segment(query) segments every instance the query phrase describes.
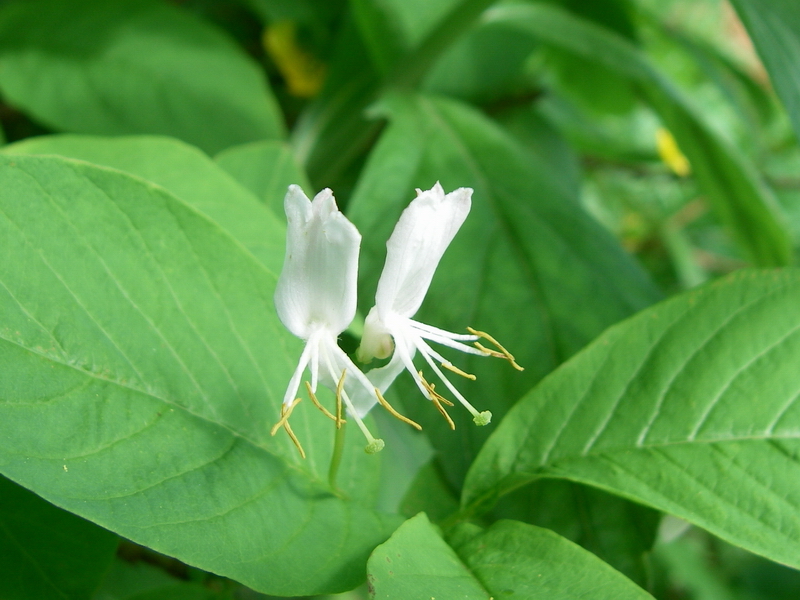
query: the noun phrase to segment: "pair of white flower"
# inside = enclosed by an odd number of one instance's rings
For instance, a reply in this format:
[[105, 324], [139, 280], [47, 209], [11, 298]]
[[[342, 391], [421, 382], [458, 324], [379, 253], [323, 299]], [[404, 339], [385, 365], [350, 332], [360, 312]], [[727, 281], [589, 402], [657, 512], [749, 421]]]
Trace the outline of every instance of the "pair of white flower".
[[[475, 377], [455, 367], [431, 347], [426, 340], [472, 354], [507, 358], [517, 369], [514, 358], [487, 334], [470, 329], [470, 335], [455, 334], [412, 320], [422, 303], [443, 254], [466, 218], [471, 206], [471, 188], [461, 188], [446, 195], [438, 182], [431, 190], [420, 192], [402, 214], [387, 244], [387, 259], [377, 287], [376, 302], [366, 318], [364, 333], [357, 354], [359, 361], [368, 362], [374, 357], [387, 358], [394, 353], [388, 364], [364, 374], [338, 345], [337, 338], [349, 326], [355, 315], [358, 260], [361, 237], [357, 229], [338, 209], [331, 190], [323, 190], [310, 202], [299, 186], [291, 185], [285, 198], [285, 209], [288, 223], [285, 261], [275, 292], [277, 314], [289, 331], [306, 342], [305, 346], [286, 392], [281, 410], [281, 418], [272, 430], [273, 436], [282, 425], [304, 456], [302, 447], [289, 426], [288, 418], [299, 399], [297, 395], [304, 372], [310, 370], [310, 382], [306, 382], [307, 391], [314, 404], [341, 427], [343, 409], [354, 419], [368, 441], [366, 452], [373, 453], [383, 449], [383, 441], [372, 436], [361, 419], [376, 403], [380, 403], [395, 416], [421, 430], [419, 425], [397, 413], [385, 400], [382, 395], [403, 368], [410, 372], [421, 392], [432, 401], [454, 429], [453, 423], [442, 404], [450, 404], [412, 363], [417, 351], [453, 395], [470, 411], [476, 424], [487, 425], [491, 419], [490, 411], [478, 412], [443, 374], [440, 366], [471, 379]], [[319, 382], [336, 392], [336, 413], [331, 413], [320, 404], [315, 395]], [[488, 349], [476, 341], [483, 337], [497, 346], [499, 351]]]

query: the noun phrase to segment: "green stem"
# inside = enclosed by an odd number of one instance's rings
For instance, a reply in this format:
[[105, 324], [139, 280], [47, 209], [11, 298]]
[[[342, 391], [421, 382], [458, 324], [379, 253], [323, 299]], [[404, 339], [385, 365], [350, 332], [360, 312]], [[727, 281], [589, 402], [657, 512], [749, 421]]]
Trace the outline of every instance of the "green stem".
[[334, 443], [334, 447], [328, 474], [330, 487], [337, 490], [336, 481], [344, 450], [345, 432], [346, 424], [342, 423], [341, 427], [336, 429]]

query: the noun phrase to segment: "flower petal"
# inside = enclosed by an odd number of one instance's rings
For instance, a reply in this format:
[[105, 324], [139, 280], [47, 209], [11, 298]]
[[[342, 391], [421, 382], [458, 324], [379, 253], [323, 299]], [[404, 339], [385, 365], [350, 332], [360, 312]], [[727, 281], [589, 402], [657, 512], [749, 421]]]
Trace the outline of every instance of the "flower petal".
[[463, 223], [470, 210], [472, 189], [460, 188], [446, 195], [438, 181], [432, 189], [419, 194], [403, 212], [387, 244], [387, 258], [378, 285], [376, 296], [376, 304], [380, 318], [386, 324], [392, 314], [407, 317], [413, 316], [420, 307], [444, 252]]
[[314, 329], [323, 328], [337, 335], [351, 323], [356, 311], [356, 280], [361, 236], [355, 227], [338, 209], [331, 191], [327, 189], [320, 192], [311, 203], [299, 186], [291, 185], [284, 202], [287, 219], [287, 239], [284, 265], [276, 287], [275, 304], [279, 318], [293, 334], [307, 340]]

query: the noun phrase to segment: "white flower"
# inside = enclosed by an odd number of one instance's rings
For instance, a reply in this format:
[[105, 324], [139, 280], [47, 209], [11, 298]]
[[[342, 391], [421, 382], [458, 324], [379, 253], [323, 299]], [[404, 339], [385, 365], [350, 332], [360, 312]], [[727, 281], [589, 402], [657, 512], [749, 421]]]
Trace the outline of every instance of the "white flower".
[[[378, 285], [375, 304], [366, 318], [364, 333], [358, 353], [359, 360], [367, 362], [374, 357], [386, 358], [394, 351], [394, 355], [388, 366], [369, 372], [370, 379], [376, 382], [382, 378], [379, 387], [389, 386], [385, 380], [397, 373], [399, 363], [409, 371], [421, 392], [432, 401], [454, 429], [453, 423], [441, 403], [451, 405], [412, 363], [417, 351], [451, 393], [470, 411], [476, 424], [485, 426], [492, 419], [489, 411], [478, 412], [443, 374], [440, 366], [470, 379], [476, 377], [460, 370], [431, 347], [426, 340], [471, 354], [506, 358], [517, 368], [514, 358], [489, 335], [469, 328], [470, 334], [456, 334], [421, 323], [412, 319], [422, 303], [444, 252], [467, 217], [471, 206], [472, 189], [460, 188], [446, 195], [438, 181], [430, 191], [417, 190], [418, 195], [403, 212], [387, 244], [387, 257]], [[500, 351], [489, 350], [476, 341], [483, 337], [497, 346]], [[473, 342], [472, 347], [464, 342]]]
[[[342, 402], [368, 440], [367, 452], [378, 452], [383, 446], [383, 441], [372, 436], [360, 418], [377, 402], [375, 388], [338, 345], [337, 338], [351, 323], [356, 311], [356, 281], [361, 237], [355, 226], [339, 211], [331, 191], [325, 188], [311, 202], [298, 185], [291, 185], [284, 200], [287, 222], [286, 254], [283, 268], [276, 287], [275, 304], [280, 321], [295, 335], [305, 341], [305, 346], [285, 394], [281, 411], [281, 419], [272, 430], [273, 436], [282, 425], [300, 450], [301, 455], [305, 455], [288, 422], [288, 417], [299, 400], [297, 396], [303, 374], [308, 367], [312, 379], [306, 384], [309, 395], [314, 403], [341, 427]], [[320, 405], [315, 396], [318, 382], [336, 391], [338, 414], [334, 415]], [[366, 389], [367, 394], [359, 393], [357, 398], [344, 388], [346, 378], [350, 387], [356, 382]], [[354, 405], [351, 394], [358, 404]]]

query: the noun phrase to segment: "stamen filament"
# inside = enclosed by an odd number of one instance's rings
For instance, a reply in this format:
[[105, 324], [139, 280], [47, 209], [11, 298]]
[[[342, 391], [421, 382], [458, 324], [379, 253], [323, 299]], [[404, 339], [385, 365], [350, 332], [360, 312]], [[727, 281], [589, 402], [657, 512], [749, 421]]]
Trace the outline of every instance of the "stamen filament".
[[302, 399], [298, 397], [293, 401], [291, 405], [282, 404], [281, 409], [281, 419], [275, 424], [271, 430], [271, 435], [274, 436], [282, 425], [292, 441], [297, 448], [302, 458], [305, 459], [306, 455], [297, 437], [294, 433], [288, 421], [289, 418], [294, 408]]
[[432, 401], [438, 410], [446, 420], [450, 426], [451, 430], [455, 430], [455, 424], [450, 416], [440, 402], [440, 398], [432, 397]]
[[423, 375], [422, 371], [418, 371], [418, 375], [428, 392], [428, 396], [442, 416], [446, 419], [452, 431], [455, 430], [455, 424], [452, 419], [442, 405], [444, 403], [450, 406], [454, 406], [454, 404], [435, 391], [435, 385], [426, 381]]
[[[484, 354], [472, 346], [467, 345], [459, 341], [456, 341], [450, 337], [432, 333], [412, 325], [411, 328], [415, 334], [426, 339], [441, 345], [449, 347], [468, 354], [482, 355]], [[462, 336], [473, 342], [478, 336]]]
[[373, 437], [362, 420], [357, 414], [348, 395], [344, 389], [344, 382], [346, 367], [343, 371], [341, 377], [338, 377], [332, 363], [331, 358], [328, 352], [328, 348], [324, 348], [323, 351], [325, 364], [332, 381], [338, 381], [337, 388], [337, 422], [343, 422], [341, 415], [342, 411], [341, 404], [343, 400], [346, 407], [360, 429], [368, 441], [365, 451], [369, 454], [373, 454], [378, 452], [383, 449], [384, 443], [382, 439]]
[[297, 437], [293, 431], [288, 421], [284, 422], [284, 428], [292, 441], [297, 448], [301, 456], [301, 458], [305, 459], [306, 455]]
[[290, 405], [282, 404], [281, 407], [281, 417], [277, 423], [273, 426], [270, 432], [271, 436], [275, 436], [279, 428], [287, 423], [290, 416], [294, 408], [302, 399], [298, 397]]
[[311, 384], [307, 381], [305, 383], [307, 390], [308, 395], [314, 404], [325, 416], [338, 423], [337, 417], [328, 411], [318, 400], [316, 396], [312, 390]]
[[418, 348], [420, 352], [439, 378], [445, 385], [451, 393], [453, 393], [462, 405], [475, 417], [476, 417], [480, 414], [464, 397], [446, 377], [439, 368], [433, 361], [427, 351], [429, 348], [422, 339], [418, 340]]
[[449, 406], [453, 407], [454, 403], [450, 401], [440, 394], [435, 391], [435, 384], [430, 383], [425, 379], [422, 371], [419, 371], [418, 374], [422, 381], [427, 391], [431, 396], [431, 400], [433, 400], [433, 396], [435, 396], [437, 400]]
[[444, 375], [425, 350], [430, 350], [430, 348], [422, 339], [418, 339], [416, 342], [421, 353], [425, 359], [440, 379], [470, 413], [473, 417], [473, 421], [476, 425], [483, 426], [490, 423], [492, 415], [490, 411], [486, 411], [478, 412]]
[[406, 423], [410, 425], [420, 431], [422, 430], [422, 426], [410, 419], [401, 414], [388, 403], [383, 396], [378, 388], [375, 388], [375, 392], [379, 402], [390, 414], [401, 421]]
[[336, 401], [337, 413], [335, 418], [336, 424], [336, 428], [340, 429], [342, 425], [345, 421], [342, 417], [342, 396], [344, 389], [344, 384], [346, 373], [346, 369], [342, 369], [342, 374], [337, 384], [336, 391]]
[[309, 338], [302, 352], [296, 368], [289, 382], [283, 401], [283, 405], [287, 406], [292, 404], [297, 396], [302, 376], [310, 361], [317, 354], [314, 351], [316, 344], [316, 340]]
[[480, 337], [475, 334], [459, 334], [447, 331], [412, 319], [407, 319], [413, 327], [421, 331], [442, 337], [445, 337], [453, 340], [464, 341], [474, 341]]
[[474, 346], [479, 350], [491, 356], [502, 358], [506, 358], [514, 368], [519, 371], [523, 371], [525, 369], [518, 364], [517, 364], [514, 356], [493, 337], [488, 333], [476, 330], [467, 326], [467, 330], [471, 333], [486, 340], [497, 347], [499, 352], [487, 348], [478, 342], [474, 342]]

